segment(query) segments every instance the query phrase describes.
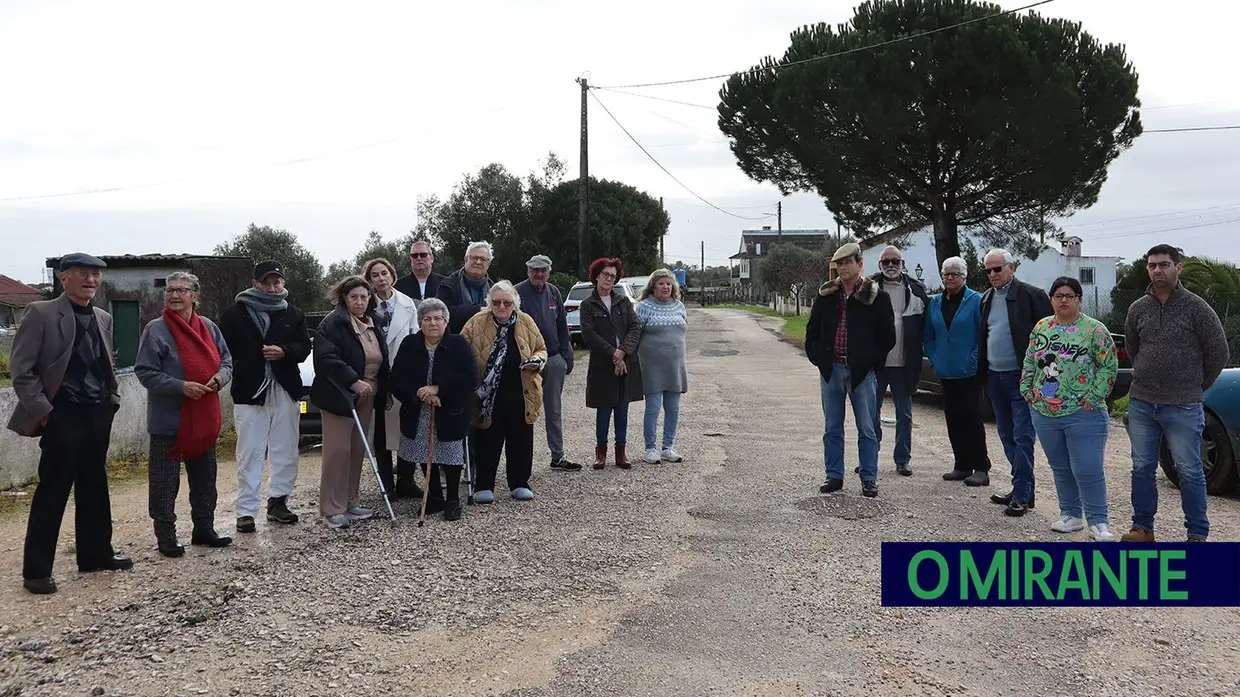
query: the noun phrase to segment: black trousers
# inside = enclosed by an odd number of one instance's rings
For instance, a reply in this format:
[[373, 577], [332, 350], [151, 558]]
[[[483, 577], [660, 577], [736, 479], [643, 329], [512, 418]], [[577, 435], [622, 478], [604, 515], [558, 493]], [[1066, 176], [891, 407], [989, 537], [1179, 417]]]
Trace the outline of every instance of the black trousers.
[[76, 555], [79, 566], [95, 566], [114, 556], [112, 544], [112, 524], [106, 465], [114, 407], [108, 402], [90, 405], [66, 403], [57, 404], [49, 416], [40, 444], [42, 452], [38, 469], [39, 481], [32, 499], [24, 548], [23, 579], [47, 578], [51, 576], [60, 529], [71, 489], [75, 499], [75, 537]]
[[533, 425], [526, 423], [523, 408], [515, 408], [497, 404], [494, 410], [492, 422], [489, 428], [472, 430], [477, 456], [476, 491], [494, 491], [501, 451], [505, 454], [507, 483], [510, 491], [523, 487], [529, 488], [529, 480], [532, 473], [534, 433]]
[[[175, 541], [177, 536], [175, 507], [179, 492], [181, 459], [170, 459], [168, 455], [175, 443], [176, 437], [152, 435], [150, 441], [148, 503], [148, 511], [154, 525], [154, 530], [157, 541]], [[214, 520], [217, 502], [217, 450], [213, 447], [210, 451], [195, 460], [185, 462], [193, 527], [196, 532], [210, 532], [214, 530]]]
[[[372, 447], [379, 471], [379, 475], [385, 489], [389, 494], [394, 491], [393, 464], [393, 455], [387, 444], [389, 434], [386, 433], [386, 423], [385, 412], [376, 409], [374, 420], [374, 433]], [[399, 433], [389, 435], [395, 440], [394, 446], [399, 443]]]
[[990, 468], [982, 407], [984, 381], [975, 376], [969, 378], [941, 380], [946, 424], [957, 470], [988, 472]]

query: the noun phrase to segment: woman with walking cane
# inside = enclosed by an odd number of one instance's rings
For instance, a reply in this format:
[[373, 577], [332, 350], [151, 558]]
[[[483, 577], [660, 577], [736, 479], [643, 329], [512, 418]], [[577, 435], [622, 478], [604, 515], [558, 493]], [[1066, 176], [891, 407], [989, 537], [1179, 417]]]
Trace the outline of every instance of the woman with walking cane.
[[484, 309], [466, 322], [461, 334], [472, 346], [479, 371], [479, 383], [473, 408], [477, 458], [477, 491], [474, 496], [475, 503], [488, 504], [494, 501], [493, 491], [501, 452], [505, 454], [507, 465], [507, 481], [512, 497], [520, 501], [532, 500], [534, 496], [529, 480], [532, 472], [533, 450], [533, 424], [537, 421], [542, 405], [542, 370], [547, 358], [545, 342], [533, 318], [520, 310], [520, 298], [511, 282], [504, 280], [496, 283], [490, 289]]
[[[459, 520], [462, 512], [459, 489], [462, 467], [465, 461], [465, 440], [469, 430], [469, 409], [473, 391], [477, 384], [477, 366], [471, 346], [462, 336], [448, 334], [449, 310], [438, 298], [427, 298], [418, 305], [420, 332], [403, 338], [394, 361], [391, 374], [391, 393], [401, 404], [398, 454], [400, 462], [421, 463], [427, 483], [425, 494], [425, 512], [443, 511], [445, 520]], [[446, 496], [440, 486], [446, 480]]]
[[375, 299], [368, 282], [359, 276], [349, 276], [339, 282], [328, 296], [337, 306], [319, 325], [313, 343], [315, 376], [310, 395], [311, 401], [322, 411], [322, 462], [320, 492], [320, 511], [328, 528], [339, 529], [373, 516], [373, 511], [359, 505], [359, 487], [363, 461], [367, 456], [362, 429], [368, 429], [374, 415], [376, 404], [386, 404], [390, 398], [387, 347], [374, 322]]

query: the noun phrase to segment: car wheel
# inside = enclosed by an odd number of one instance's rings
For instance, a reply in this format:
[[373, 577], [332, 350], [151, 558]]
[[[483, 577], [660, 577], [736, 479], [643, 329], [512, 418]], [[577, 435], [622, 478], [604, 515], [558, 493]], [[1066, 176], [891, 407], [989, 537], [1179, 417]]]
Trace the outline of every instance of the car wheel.
[[[1236, 485], [1236, 458], [1227, 429], [1217, 417], [1208, 410], [1205, 414], [1205, 425], [1202, 437], [1202, 459], [1208, 493], [1212, 495], [1230, 494]], [[1175, 486], [1179, 487], [1179, 473], [1175, 466], [1169, 450], [1164, 440], [1160, 447], [1160, 464], [1169, 481]]]

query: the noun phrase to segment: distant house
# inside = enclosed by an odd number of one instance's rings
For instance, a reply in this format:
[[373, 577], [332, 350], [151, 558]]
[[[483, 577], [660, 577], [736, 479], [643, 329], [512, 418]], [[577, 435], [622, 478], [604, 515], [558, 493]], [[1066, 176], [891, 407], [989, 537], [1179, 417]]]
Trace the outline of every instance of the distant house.
[[[1044, 289], [1057, 278], [1066, 276], [1078, 279], [1086, 293], [1081, 308], [1089, 315], [1100, 316], [1110, 311], [1111, 292], [1115, 286], [1117, 278], [1117, 267], [1122, 258], [1111, 256], [1082, 256], [1082, 240], [1078, 237], [1069, 237], [1062, 242], [1061, 249], [1046, 246], [1035, 260], [1017, 257], [1017, 276], [1022, 280]], [[902, 250], [906, 269], [910, 274], [922, 279], [928, 289], [940, 289], [942, 285], [932, 228], [926, 228], [911, 234], [910, 244]], [[863, 268], [867, 274], [877, 273], [879, 255], [887, 243], [867, 242], [863, 244]], [[979, 248], [979, 254], [984, 254], [989, 250]], [[961, 230], [961, 236], [968, 236], [967, 231]]]
[[739, 251], [730, 257], [732, 284], [743, 289], [763, 288], [765, 284], [761, 272], [762, 260], [777, 244], [793, 244], [812, 251], [821, 250], [829, 239], [837, 235], [836, 231], [821, 229], [792, 229], [774, 230], [768, 225], [759, 230], [743, 230]]
[[36, 288], [1, 274], [0, 275], [0, 328], [12, 328], [21, 322], [27, 306], [31, 303], [42, 299], [42, 293]]
[[[216, 321], [223, 310], [234, 303], [236, 294], [251, 285], [253, 261], [247, 257], [231, 257], [182, 254], [148, 254], [99, 257], [109, 266], [104, 273], [102, 286], [94, 301], [95, 305], [107, 311], [113, 316], [117, 367], [131, 367], [136, 356], [138, 341], [142, 330], [149, 321], [159, 316], [163, 312], [165, 277], [175, 271], [185, 271], [197, 275], [201, 285], [198, 311], [205, 317]], [[53, 273], [53, 293], [58, 296], [62, 291], [58, 273]], [[47, 267], [56, 271], [59, 267], [60, 257], [46, 259]]]

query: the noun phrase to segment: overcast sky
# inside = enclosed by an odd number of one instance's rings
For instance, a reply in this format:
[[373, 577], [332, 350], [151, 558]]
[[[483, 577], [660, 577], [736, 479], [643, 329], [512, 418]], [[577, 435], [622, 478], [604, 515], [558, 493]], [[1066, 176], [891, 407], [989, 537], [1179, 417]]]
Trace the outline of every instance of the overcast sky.
[[[495, 161], [522, 175], [550, 150], [560, 154], [575, 177], [578, 165], [579, 74], [602, 86], [714, 75], [747, 68], [765, 56], [783, 54], [791, 31], [806, 23], [847, 21], [856, 2], [833, 0], [718, 0], [711, 2], [560, 0], [471, 0], [454, 3], [360, 2], [75, 2], [0, 2], [0, 273], [37, 283], [44, 258], [78, 250], [99, 254], [208, 252], [253, 222], [291, 229], [326, 264], [353, 254], [371, 228], [393, 237], [411, 229], [418, 195], [446, 196], [463, 174]], [[597, 93], [610, 110], [678, 179], [714, 204], [755, 220], [741, 220], [703, 205], [652, 163], [592, 101], [589, 163], [594, 176], [625, 181], [664, 199], [673, 221], [665, 244], [669, 259], [697, 260], [704, 240], [707, 264], [726, 264], [743, 228], [772, 224], [777, 190], [743, 176], [718, 130], [715, 111], [612, 92]], [[1063, 224], [1085, 240], [1083, 252], [1133, 257], [1159, 240], [1240, 263], [1240, 135], [1240, 130], [1146, 134], [1113, 165], [1099, 204]], [[1079, 21], [1103, 41], [1124, 43], [1140, 75], [1144, 127], [1149, 129], [1240, 124], [1240, 81], [1234, 79], [1234, 33], [1240, 6], [1228, 0], [1187, 0], [1173, 6], [1153, 0], [1056, 0], [1039, 11]], [[816, 196], [799, 194], [784, 200], [784, 228], [832, 226], [830, 216]], [[654, 97], [713, 107], [719, 81], [637, 90]], [[53, 195], [121, 187], [125, 190], [66, 196]], [[1029, 0], [1000, 0], [1007, 9]]]

